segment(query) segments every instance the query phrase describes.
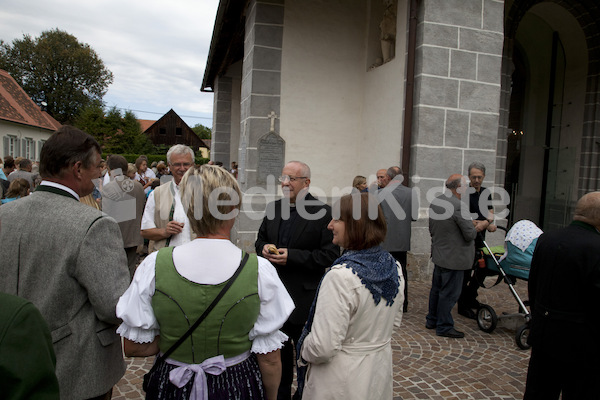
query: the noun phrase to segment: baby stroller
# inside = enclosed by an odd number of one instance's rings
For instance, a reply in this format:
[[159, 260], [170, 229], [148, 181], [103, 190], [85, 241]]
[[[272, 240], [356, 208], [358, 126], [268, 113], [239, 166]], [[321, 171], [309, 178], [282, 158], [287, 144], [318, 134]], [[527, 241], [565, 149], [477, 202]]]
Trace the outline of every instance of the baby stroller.
[[[519, 313], [497, 315], [493, 308], [486, 304], [480, 304], [477, 313], [477, 323], [480, 329], [486, 332], [492, 332], [501, 322], [503, 326], [517, 328], [515, 337], [517, 346], [522, 349], [528, 349], [527, 338], [529, 334], [529, 324], [531, 317], [530, 313], [513, 286], [517, 278], [528, 282], [532, 256], [538, 238], [543, 232], [532, 222], [525, 219], [516, 223], [506, 234], [504, 249], [501, 245], [491, 249], [485, 241], [483, 250], [485, 266], [489, 271], [489, 275], [498, 275], [497, 285], [502, 279], [506, 282], [519, 307]], [[506, 228], [499, 227], [498, 228], [506, 231]]]

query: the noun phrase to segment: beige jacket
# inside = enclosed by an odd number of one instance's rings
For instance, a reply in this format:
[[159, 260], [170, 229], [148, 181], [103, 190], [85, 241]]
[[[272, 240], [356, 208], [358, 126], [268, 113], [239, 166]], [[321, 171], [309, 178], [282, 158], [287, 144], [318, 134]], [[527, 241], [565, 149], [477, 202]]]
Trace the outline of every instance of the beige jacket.
[[[372, 295], [353, 271], [341, 265], [335, 265], [322, 281], [318, 296], [312, 329], [304, 341], [301, 353], [303, 358], [308, 364], [303, 400], [312, 399], [324, 400], [329, 399], [350, 399], [363, 400], [392, 399], [392, 358], [391, 339], [395, 320], [402, 311], [404, 287], [404, 279], [401, 279], [400, 288], [392, 306], [385, 306], [385, 299], [375, 305]], [[398, 272], [401, 277], [401, 270], [398, 263]]]

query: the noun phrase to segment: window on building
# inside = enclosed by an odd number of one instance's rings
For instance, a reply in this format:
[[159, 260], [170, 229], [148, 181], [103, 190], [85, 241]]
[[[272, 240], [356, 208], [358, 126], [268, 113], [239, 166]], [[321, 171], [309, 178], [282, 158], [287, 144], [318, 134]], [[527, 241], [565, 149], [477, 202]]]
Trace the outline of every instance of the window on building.
[[24, 150], [22, 156], [26, 158], [31, 160], [35, 160], [35, 144], [32, 138], [25, 138], [23, 141], [23, 146]]
[[20, 156], [18, 145], [18, 139], [17, 137], [8, 135], [5, 139], [5, 155], [11, 155], [12, 157], [16, 157]]
[[159, 134], [162, 135], [166, 135], [166, 128], [159, 128]]
[[41, 156], [41, 150], [43, 146], [46, 141], [44, 140], [39, 140], [37, 144], [37, 160], [39, 160], [41, 159], [40, 154]]
[[177, 127], [176, 130], [176, 136], [182, 136], [183, 134], [182, 129], [181, 127]]

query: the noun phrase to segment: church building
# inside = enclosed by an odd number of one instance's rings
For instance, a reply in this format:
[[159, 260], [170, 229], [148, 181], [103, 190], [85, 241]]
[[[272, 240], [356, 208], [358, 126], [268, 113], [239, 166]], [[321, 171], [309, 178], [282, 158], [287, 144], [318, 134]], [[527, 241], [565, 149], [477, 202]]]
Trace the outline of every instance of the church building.
[[268, 175], [278, 176], [285, 161], [302, 160], [312, 168], [311, 192], [330, 204], [350, 186], [354, 175], [365, 175], [372, 181], [377, 170], [399, 164], [405, 173], [405, 184], [420, 192], [420, 220], [413, 223], [412, 248], [409, 258], [409, 279], [426, 279], [431, 274], [427, 209], [432, 193], [441, 193], [445, 181], [451, 173], [467, 174], [467, 165], [477, 160], [487, 167], [484, 186], [504, 189], [510, 198], [503, 207], [509, 211], [504, 224], [529, 218], [545, 231], [569, 224], [576, 200], [587, 192], [599, 190], [600, 116], [600, 6], [596, 0], [350, 0], [319, 1], [251, 0], [242, 1], [220, 0], [201, 90], [214, 93], [212, 158], [239, 164], [238, 178], [244, 191], [264, 187], [268, 195], [252, 195], [251, 205], [240, 216], [234, 237], [243, 248], [251, 251], [265, 203], [278, 196], [268, 191]]

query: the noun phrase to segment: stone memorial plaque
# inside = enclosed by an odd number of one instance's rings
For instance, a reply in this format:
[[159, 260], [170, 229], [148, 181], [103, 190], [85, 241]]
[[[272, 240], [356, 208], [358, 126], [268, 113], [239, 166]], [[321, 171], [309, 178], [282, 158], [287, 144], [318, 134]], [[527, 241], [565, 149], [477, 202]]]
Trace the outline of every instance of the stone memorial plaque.
[[257, 183], [262, 184], [266, 184], [267, 180], [267, 176], [272, 175], [276, 177], [280, 176], [284, 164], [285, 142], [279, 135], [274, 132], [271, 132], [260, 138], [258, 142], [258, 160]]

